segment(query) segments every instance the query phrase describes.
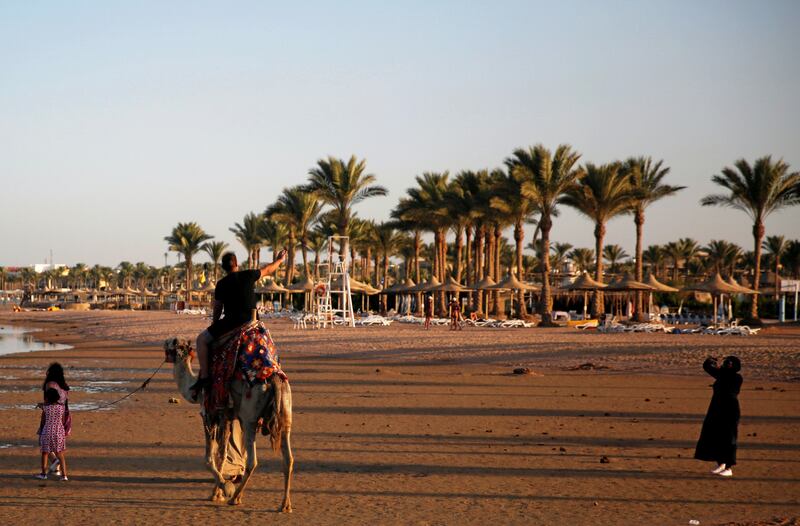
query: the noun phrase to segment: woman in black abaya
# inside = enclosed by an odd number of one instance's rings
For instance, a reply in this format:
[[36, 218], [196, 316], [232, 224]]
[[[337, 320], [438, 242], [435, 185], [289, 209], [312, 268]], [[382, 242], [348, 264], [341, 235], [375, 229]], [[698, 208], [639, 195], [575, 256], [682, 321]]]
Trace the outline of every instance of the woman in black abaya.
[[715, 461], [718, 465], [711, 473], [725, 477], [732, 477], [732, 468], [736, 463], [737, 437], [740, 412], [738, 397], [743, 380], [739, 372], [741, 368], [740, 360], [734, 356], [728, 356], [723, 361], [722, 366], [718, 366], [716, 358], [707, 358], [703, 365], [703, 369], [716, 380], [713, 385], [713, 394], [702, 428], [695, 452], [695, 458], [700, 460]]

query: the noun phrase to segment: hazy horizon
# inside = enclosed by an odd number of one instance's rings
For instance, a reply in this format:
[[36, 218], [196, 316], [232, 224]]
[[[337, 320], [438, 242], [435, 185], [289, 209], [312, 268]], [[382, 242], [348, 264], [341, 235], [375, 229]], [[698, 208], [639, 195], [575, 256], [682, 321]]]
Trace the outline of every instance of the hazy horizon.
[[[800, 3], [791, 1], [625, 2], [500, 2], [489, 5], [440, 1], [381, 5], [365, 2], [311, 3], [300, 6], [247, 2], [223, 6], [210, 2], [140, 2], [130, 6], [89, 1], [66, 4], [1, 3], [0, 8], [0, 189], [0, 266], [23, 266], [46, 261], [52, 248], [55, 263], [116, 265], [125, 260], [163, 266], [167, 235], [178, 222], [194, 221], [244, 257], [244, 251], [227, 229], [249, 212], [262, 212], [285, 187], [306, 182], [308, 170], [325, 155], [366, 158], [368, 171], [390, 190], [387, 197], [370, 199], [355, 207], [360, 217], [382, 220], [421, 172], [500, 167], [515, 148], [541, 143], [551, 148], [566, 142], [583, 154], [582, 161], [600, 163], [644, 154], [663, 160], [672, 170], [666, 182], [689, 188], [647, 209], [644, 246], [690, 236], [705, 245], [710, 239], [726, 239], [752, 250], [751, 220], [741, 211], [698, 205], [704, 195], [719, 192], [710, 178], [741, 157], [751, 161], [768, 153], [800, 170], [800, 61], [796, 60]], [[580, 247], [594, 247], [592, 222], [562, 206], [550, 239]], [[800, 238], [800, 206], [767, 217], [767, 234]], [[606, 243], [622, 245], [632, 255], [635, 241], [631, 215], [610, 221]], [[526, 228], [526, 245], [535, 227]]]

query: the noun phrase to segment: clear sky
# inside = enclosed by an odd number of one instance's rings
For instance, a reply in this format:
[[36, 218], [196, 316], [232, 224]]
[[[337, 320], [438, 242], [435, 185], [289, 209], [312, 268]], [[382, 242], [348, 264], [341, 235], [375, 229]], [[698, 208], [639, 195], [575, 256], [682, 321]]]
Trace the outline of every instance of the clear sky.
[[[193, 221], [242, 252], [227, 229], [250, 211], [262, 211], [284, 187], [302, 183], [318, 158], [329, 155], [366, 157], [368, 169], [391, 193], [358, 206], [359, 216], [383, 219], [420, 172], [493, 168], [520, 145], [571, 143], [589, 161], [600, 163], [635, 155], [652, 155], [673, 167], [669, 182], [690, 188], [648, 209], [645, 244], [662, 243], [689, 235], [703, 243], [722, 237], [752, 249], [751, 228], [746, 214], [728, 209], [699, 207], [699, 198], [716, 191], [709, 178], [737, 159], [773, 154], [800, 170], [800, 1], [579, 1], [261, 2], [144, 1], [128, 2], [18, 0], [0, 2], [0, 266], [43, 262], [52, 248], [56, 262], [116, 265], [123, 260], [164, 264], [165, 238], [178, 221]], [[551, 237], [578, 246], [593, 246], [591, 222], [564, 208]], [[768, 218], [767, 233], [800, 238], [800, 206]], [[610, 222], [607, 239], [633, 252], [634, 228], [630, 216]]]

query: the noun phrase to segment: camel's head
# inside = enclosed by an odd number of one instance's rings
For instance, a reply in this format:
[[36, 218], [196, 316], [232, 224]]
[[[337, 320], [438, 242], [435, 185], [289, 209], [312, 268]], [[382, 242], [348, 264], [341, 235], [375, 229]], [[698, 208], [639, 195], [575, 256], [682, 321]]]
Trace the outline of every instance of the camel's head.
[[191, 360], [194, 355], [194, 350], [190, 340], [175, 337], [166, 339], [164, 343], [165, 361], [168, 363], [176, 363], [176, 361]]

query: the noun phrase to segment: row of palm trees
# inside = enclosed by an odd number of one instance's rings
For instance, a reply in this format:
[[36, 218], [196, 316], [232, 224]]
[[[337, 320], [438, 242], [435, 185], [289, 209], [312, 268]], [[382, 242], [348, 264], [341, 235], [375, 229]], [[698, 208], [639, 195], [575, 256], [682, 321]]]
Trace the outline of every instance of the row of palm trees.
[[[276, 201], [259, 213], [249, 213], [231, 229], [248, 254], [247, 265], [258, 266], [262, 247], [290, 247], [285, 279], [291, 282], [295, 276], [294, 251], [301, 250], [305, 275], [312, 274], [307, 250], [313, 250], [317, 264], [328, 235], [349, 236], [350, 245], [337, 247], [343, 254], [348, 248], [362, 279], [378, 286], [388, 283], [390, 259], [398, 256], [404, 261], [405, 277], [422, 280], [424, 267], [441, 282], [449, 276], [470, 286], [485, 278], [500, 279], [504, 252], [509, 248], [502, 232], [513, 229], [513, 257], [507, 268], [523, 281], [526, 272], [525, 225], [535, 226], [530, 247], [540, 254], [567, 256], [578, 266], [588, 270], [591, 255], [595, 280], [604, 279], [604, 256], [614, 268], [625, 257], [623, 249], [604, 245], [608, 220], [621, 215], [632, 215], [637, 246], [632, 256], [634, 277], [641, 282], [647, 262], [657, 271], [665, 258], [671, 258], [674, 281], [681, 265], [693, 261], [689, 238], [659, 247], [642, 248], [646, 210], [650, 205], [685, 188], [665, 183], [670, 168], [646, 156], [603, 164], [579, 163], [581, 155], [567, 144], [552, 151], [541, 145], [514, 150], [498, 170], [461, 171], [453, 176], [447, 172], [426, 172], [418, 176], [390, 213], [390, 221], [376, 222], [359, 218], [354, 209], [360, 201], [387, 193], [366, 170], [365, 161], [352, 157], [347, 160], [330, 157], [320, 160], [309, 172], [308, 183], [284, 189]], [[746, 212], [753, 221], [753, 288], [758, 288], [765, 220], [771, 212], [800, 203], [800, 174], [790, 171], [786, 162], [766, 156], [752, 164], [740, 159], [711, 178], [724, 192], [706, 197], [700, 202], [706, 206], [725, 206]], [[551, 231], [561, 206], [569, 206], [594, 222], [595, 250], [551, 245]], [[209, 250], [210, 237], [195, 223], [179, 223], [166, 238], [170, 248], [183, 254], [187, 263], [187, 289], [191, 283], [192, 257], [201, 250]], [[542, 285], [539, 308], [545, 324], [551, 320], [551, 257], [539, 257], [535, 268]], [[730, 268], [730, 257], [739, 262], [744, 254], [722, 256], [726, 242], [712, 241], [706, 249], [718, 268]], [[433, 242], [427, 255], [423, 238], [432, 234]], [[475, 294], [476, 309], [483, 310], [482, 295]], [[492, 295], [490, 308], [497, 311], [498, 295]], [[598, 296], [593, 311], [602, 312], [602, 299]], [[753, 302], [750, 315], [757, 318], [757, 302]], [[444, 309], [444, 295], [439, 295], [439, 309]]]

